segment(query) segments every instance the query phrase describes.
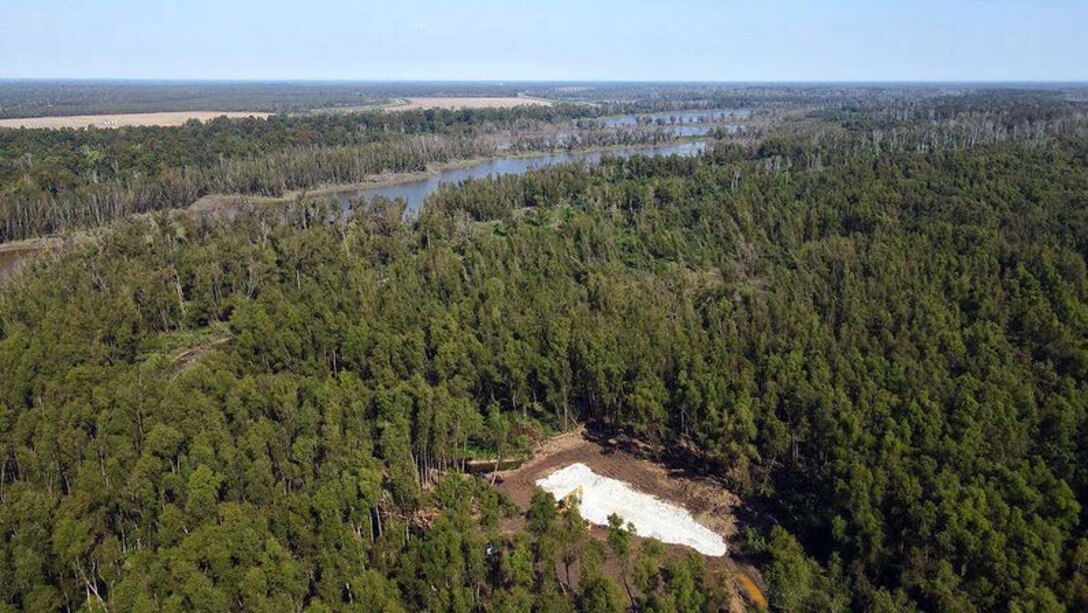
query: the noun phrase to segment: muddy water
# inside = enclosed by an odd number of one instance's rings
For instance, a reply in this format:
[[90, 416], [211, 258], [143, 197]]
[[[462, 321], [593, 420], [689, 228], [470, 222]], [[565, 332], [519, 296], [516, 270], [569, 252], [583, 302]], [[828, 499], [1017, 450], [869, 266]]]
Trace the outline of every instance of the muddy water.
[[332, 195], [345, 207], [353, 200], [382, 196], [390, 199], [403, 198], [407, 204], [406, 214], [417, 213], [427, 197], [445, 183], [456, 183], [469, 179], [478, 179], [494, 176], [525, 173], [530, 170], [558, 164], [577, 162], [597, 163], [606, 156], [625, 158], [636, 155], [657, 156], [677, 155], [686, 156], [698, 154], [705, 149], [706, 144], [702, 142], [686, 142], [655, 146], [643, 146], [597, 151], [566, 152], [493, 159], [458, 168], [445, 170], [435, 175], [426, 178], [365, 188], [336, 192]]

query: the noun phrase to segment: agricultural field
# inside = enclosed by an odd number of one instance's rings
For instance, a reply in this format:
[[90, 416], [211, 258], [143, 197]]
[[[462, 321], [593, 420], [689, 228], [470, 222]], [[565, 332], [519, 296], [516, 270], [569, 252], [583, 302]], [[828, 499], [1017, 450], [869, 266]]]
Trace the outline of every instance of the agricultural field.
[[180, 111], [172, 112], [63, 116], [54, 116], [0, 119], [0, 128], [58, 129], [69, 128], [114, 128], [134, 126], [180, 126], [191, 120], [206, 122], [218, 117], [236, 118], [267, 118], [271, 114], [264, 112], [247, 112], [229, 111], [225, 112], [207, 111]]

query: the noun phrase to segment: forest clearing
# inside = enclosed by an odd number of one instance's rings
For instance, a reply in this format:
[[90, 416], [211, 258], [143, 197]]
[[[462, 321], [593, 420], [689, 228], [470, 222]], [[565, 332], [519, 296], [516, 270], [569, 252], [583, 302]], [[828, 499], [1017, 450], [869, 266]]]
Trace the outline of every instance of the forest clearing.
[[[662, 543], [667, 560], [680, 561], [693, 554], [693, 548], [702, 554], [712, 584], [725, 587], [730, 596], [730, 610], [745, 610], [745, 602], [761, 610], [767, 607], [762, 588], [763, 579], [758, 571], [744, 559], [736, 559], [734, 552], [727, 552], [725, 541], [739, 536], [735, 511], [742, 504], [739, 498], [716, 481], [681, 467], [665, 465], [642, 456], [648, 447], [639, 441], [602, 438], [582, 427], [575, 430], [545, 439], [536, 445], [527, 460], [516, 468], [498, 471], [498, 487], [522, 510], [529, 509], [534, 491], [541, 487], [555, 496], [561, 509], [567, 507], [570, 497], [564, 501], [563, 496], [570, 488], [552, 488], [547, 481], [575, 467], [603, 480], [626, 485], [629, 492], [619, 505], [649, 497], [662, 506], [672, 507], [673, 519], [681, 515], [705, 530], [704, 538], [717, 539], [720, 549], [709, 543], [693, 547], [653, 534], [635, 519], [636, 529], [631, 536], [632, 542], [642, 548], [652, 535]], [[592, 489], [583, 486], [579, 498], [579, 511], [590, 527], [590, 533], [596, 540], [607, 541], [609, 530], [606, 510], [603, 521], [591, 506], [600, 502], [601, 498], [592, 498]], [[504, 530], [513, 533], [524, 530], [525, 516], [519, 514], [504, 525]], [[610, 558], [605, 565], [605, 570], [619, 580], [621, 571], [616, 560]], [[634, 516], [623, 516], [625, 523]], [[681, 534], [685, 530], [670, 530]], [[615, 495], [614, 491], [603, 494]]]
[[582, 463], [574, 463], [535, 482], [538, 486], [552, 494], [560, 501], [574, 499], [585, 519], [598, 526], [609, 526], [610, 517], [616, 515], [639, 535], [655, 538], [665, 543], [677, 544], [689, 547], [707, 556], [716, 557], [724, 555], [727, 549], [723, 539], [694, 520], [682, 506], [663, 502], [654, 497], [631, 488], [621, 481], [599, 476]]
[[740, 504], [740, 499], [717, 483], [679, 468], [668, 467], [619, 448], [615, 442], [593, 440], [592, 435], [583, 428], [544, 440], [534, 451], [530, 459], [516, 469], [499, 472], [500, 487], [520, 508], [527, 508], [537, 482], [573, 465], [585, 466], [597, 475], [624, 483], [636, 491], [683, 508], [697, 522], [713, 533], [727, 539], [736, 533], [736, 524], [732, 510]]

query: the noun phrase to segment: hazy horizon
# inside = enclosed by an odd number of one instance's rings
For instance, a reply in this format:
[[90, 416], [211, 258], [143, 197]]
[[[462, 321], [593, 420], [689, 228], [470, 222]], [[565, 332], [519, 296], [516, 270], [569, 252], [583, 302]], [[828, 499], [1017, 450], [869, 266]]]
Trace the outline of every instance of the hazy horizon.
[[132, 83], [149, 84], [153, 83], [240, 84], [356, 84], [363, 85], [376, 84], [493, 85], [497, 86], [513, 84], [538, 85], [706, 85], [729, 86], [818, 86], [822, 85], [871, 86], [1017, 86], [1021, 85], [1042, 86], [1072, 86], [1088, 85], [1088, 78], [1068, 80], [929, 80], [746, 80], [742, 81], [714, 80], [558, 79], [539, 80], [535, 79], [359, 79], [253, 78], [190, 78], [108, 77], [0, 77], [0, 82], [74, 82], [97, 83]]
[[542, 4], [472, 0], [450, 6], [430, 0], [405, 1], [392, 7], [382, 3], [335, 0], [304, 7], [276, 0], [255, 7], [247, 2], [196, 0], [183, 6], [151, 6], [131, 0], [106, 0], [74, 6], [62, 0], [9, 0], [0, 24], [0, 78], [62, 80], [448, 82], [632, 82], [795, 83], [1075, 83], [1088, 80], [1088, 40], [1079, 30], [1088, 17], [1088, 3], [1054, 0], [1036, 2], [971, 0], [953, 3], [889, 0], [865, 3], [789, 0], [767, 3], [729, 3], [695, 0], [669, 5], [644, 1], [583, 3], [563, 0]]

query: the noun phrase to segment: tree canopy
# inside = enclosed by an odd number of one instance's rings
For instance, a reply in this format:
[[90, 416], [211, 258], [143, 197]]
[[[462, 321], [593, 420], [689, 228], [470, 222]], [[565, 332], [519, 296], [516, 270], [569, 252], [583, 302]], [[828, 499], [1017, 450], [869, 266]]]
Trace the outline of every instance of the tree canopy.
[[[390, 201], [358, 202], [344, 221], [316, 202], [300, 202], [284, 211], [254, 208], [226, 218], [157, 215], [125, 221], [18, 273], [0, 291], [0, 600], [16, 608], [407, 610], [709, 610], [720, 604], [698, 555], [653, 569], [660, 552], [614, 525], [606, 548], [538, 496], [522, 533], [501, 530], [511, 506], [490, 484], [452, 470], [476, 449], [507, 454], [521, 426], [614, 428], [685, 453], [766, 510], [774, 525], [751, 553], [766, 575], [772, 607], [789, 611], [824, 609], [1082, 610], [1088, 606], [1088, 383], [1088, 139], [1040, 134], [967, 140], [923, 126], [877, 140], [870, 128], [850, 125], [818, 139], [804, 133], [776, 136], [750, 147], [720, 146], [704, 156], [611, 160], [448, 186], [432, 196], [420, 218], [403, 224]], [[600, 570], [609, 551], [623, 559], [622, 582]]]

